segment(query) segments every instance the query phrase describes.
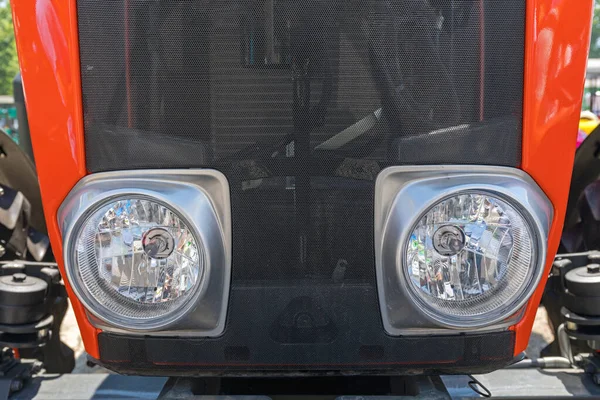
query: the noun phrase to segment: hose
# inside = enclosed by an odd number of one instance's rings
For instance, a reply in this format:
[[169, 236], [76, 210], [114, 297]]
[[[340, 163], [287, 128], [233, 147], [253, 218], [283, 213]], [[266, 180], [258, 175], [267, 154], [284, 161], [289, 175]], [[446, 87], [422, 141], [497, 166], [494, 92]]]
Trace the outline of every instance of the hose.
[[567, 334], [565, 324], [563, 323], [558, 327], [557, 332], [557, 337], [561, 354], [561, 356], [567, 358], [571, 364], [574, 364], [574, 361], [571, 346], [570, 340]]
[[506, 367], [508, 369], [516, 369], [535, 368], [548, 369], [557, 368], [561, 369], [572, 368], [572, 364], [568, 358], [564, 357], [555, 357], [546, 357], [530, 359], [525, 359], [513, 364]]

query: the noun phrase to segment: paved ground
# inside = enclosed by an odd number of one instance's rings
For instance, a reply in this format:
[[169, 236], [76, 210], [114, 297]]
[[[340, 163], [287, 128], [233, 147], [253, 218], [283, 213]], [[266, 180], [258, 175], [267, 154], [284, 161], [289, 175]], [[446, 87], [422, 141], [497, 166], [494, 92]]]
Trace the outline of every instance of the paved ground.
[[[97, 373], [106, 372], [105, 369], [98, 367], [89, 368], [86, 364], [86, 358], [83, 345], [72, 309], [70, 307], [65, 319], [61, 331], [61, 338], [65, 343], [75, 350], [76, 356], [76, 366], [73, 372], [78, 373]], [[552, 342], [554, 338], [554, 334], [547, 323], [547, 315], [544, 308], [540, 307], [537, 314], [530, 342], [526, 353], [531, 357], [538, 357], [540, 352], [548, 343]]]
[[554, 341], [554, 333], [548, 323], [548, 319], [546, 311], [544, 307], [540, 307], [537, 312], [532, 333], [528, 347], [526, 351], [527, 355], [532, 358], [535, 357], [539, 357], [541, 350], [548, 344]]
[[106, 372], [105, 369], [98, 367], [89, 368], [86, 364], [86, 356], [83, 344], [76, 321], [72, 308], [70, 306], [63, 322], [60, 333], [62, 341], [64, 342], [75, 351], [76, 361], [76, 365], [73, 373], [95, 373]]

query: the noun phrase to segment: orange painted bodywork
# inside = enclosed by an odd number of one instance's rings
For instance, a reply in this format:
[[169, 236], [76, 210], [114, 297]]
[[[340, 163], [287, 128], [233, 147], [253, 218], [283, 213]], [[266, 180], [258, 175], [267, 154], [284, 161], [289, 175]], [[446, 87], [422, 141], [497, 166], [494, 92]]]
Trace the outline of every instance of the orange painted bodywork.
[[[528, 0], [527, 9], [522, 168], [531, 175], [545, 192], [554, 205], [554, 219], [548, 243], [549, 252], [546, 267], [548, 272], [559, 243], [565, 211], [574, 155], [590, 33], [590, 25], [593, 0], [579, 0], [576, 5], [572, 0]], [[56, 214], [60, 204], [78, 180], [86, 174], [84, 151], [82, 106], [76, 11], [75, 0], [12, 0], [17, 43], [32, 138], [51, 244], [62, 272], [62, 242]], [[545, 276], [538, 289], [529, 302], [523, 320], [512, 328], [516, 333], [515, 355], [522, 352], [527, 345], [546, 279]], [[93, 358], [99, 358], [97, 338], [98, 331], [89, 322], [81, 304], [65, 282], [79, 325], [86, 350]]]
[[522, 161], [521, 168], [532, 176], [554, 205], [554, 217], [548, 241], [548, 255], [546, 263], [546, 273], [528, 304], [524, 318], [513, 328], [516, 333], [515, 355], [522, 352], [527, 346], [535, 317], [561, 236], [566, 209], [573, 164], [589, 47], [593, 0], [580, 0], [576, 2], [565, 0], [529, 0], [527, 6], [524, 93]]
[[[12, 0], [12, 7], [15, 32], [32, 142], [49, 236], [54, 254], [64, 277], [64, 269], [62, 257], [62, 243], [57, 212], [63, 200], [79, 179], [86, 175], [84, 151], [83, 124], [78, 37], [75, 0]], [[70, 288], [68, 281], [64, 280], [78, 323], [86, 350], [91, 356], [98, 358], [97, 330], [89, 323], [83, 307]]]

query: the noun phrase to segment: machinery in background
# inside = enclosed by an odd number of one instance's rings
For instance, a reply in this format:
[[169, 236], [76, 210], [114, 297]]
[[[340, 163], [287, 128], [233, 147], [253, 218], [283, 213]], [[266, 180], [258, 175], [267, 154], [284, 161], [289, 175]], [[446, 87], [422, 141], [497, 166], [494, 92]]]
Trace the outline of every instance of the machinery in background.
[[584, 141], [577, 150], [574, 163], [572, 179], [569, 194], [569, 198], [559, 253], [573, 253], [600, 249], [600, 129], [596, 128]]
[[525, 360], [516, 365], [541, 367], [547, 365], [577, 366], [590, 373], [595, 383], [600, 385], [600, 128], [595, 128], [578, 147], [575, 158], [564, 227], [559, 252], [554, 263], [544, 294], [543, 303], [548, 314], [550, 324], [554, 330], [556, 339], [543, 350], [541, 359]]
[[556, 328], [555, 332], [556, 340], [541, 352], [545, 356], [539, 359], [526, 359], [512, 366], [516, 368], [527, 367], [552, 368], [561, 367], [568, 368], [577, 367], [582, 369], [591, 376], [595, 384], [600, 385], [600, 251], [590, 251], [586, 252], [558, 255], [553, 265], [552, 272], [547, 284], [544, 301], [551, 323]]
[[[43, 370], [49, 373], [67, 373], [72, 371], [75, 363], [73, 350], [60, 341], [59, 329], [68, 308], [68, 298], [46, 234], [46, 229], [35, 168], [29, 156], [6, 134], [0, 131], [0, 350], [0, 376], [4, 376], [0, 383], [0, 394], [19, 390], [30, 376]], [[20, 363], [20, 358], [30, 360]]]

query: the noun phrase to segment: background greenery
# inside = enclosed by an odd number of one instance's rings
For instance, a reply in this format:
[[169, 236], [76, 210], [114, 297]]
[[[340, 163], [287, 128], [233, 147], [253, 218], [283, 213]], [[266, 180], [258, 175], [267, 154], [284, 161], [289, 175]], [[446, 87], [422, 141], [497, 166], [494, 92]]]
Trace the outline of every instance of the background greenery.
[[600, 58], [600, 0], [595, 0], [595, 5], [593, 21], [592, 26], [592, 32], [590, 52], [590, 58]]
[[12, 81], [18, 71], [18, 61], [16, 51], [10, 4], [7, 0], [0, 0], [0, 95], [12, 95]]

